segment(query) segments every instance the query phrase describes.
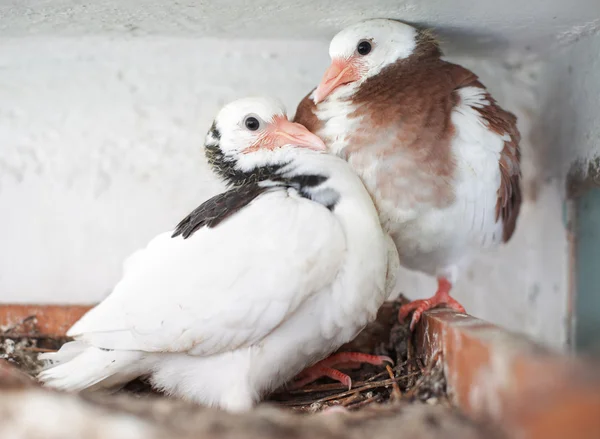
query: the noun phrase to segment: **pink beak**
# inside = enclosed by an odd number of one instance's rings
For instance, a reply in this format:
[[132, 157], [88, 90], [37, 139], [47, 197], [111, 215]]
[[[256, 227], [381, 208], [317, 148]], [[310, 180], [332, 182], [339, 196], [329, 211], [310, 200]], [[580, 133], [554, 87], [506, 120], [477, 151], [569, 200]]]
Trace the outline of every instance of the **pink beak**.
[[293, 145], [318, 151], [322, 151], [326, 150], [326, 146], [321, 138], [312, 133], [301, 124], [290, 122], [285, 116], [279, 116], [275, 118], [267, 136], [270, 149], [286, 145]]
[[315, 104], [321, 102], [338, 87], [345, 84], [353, 82], [359, 79], [359, 70], [355, 64], [351, 59], [333, 59], [332, 63], [326, 71], [321, 81], [314, 94], [314, 100]]

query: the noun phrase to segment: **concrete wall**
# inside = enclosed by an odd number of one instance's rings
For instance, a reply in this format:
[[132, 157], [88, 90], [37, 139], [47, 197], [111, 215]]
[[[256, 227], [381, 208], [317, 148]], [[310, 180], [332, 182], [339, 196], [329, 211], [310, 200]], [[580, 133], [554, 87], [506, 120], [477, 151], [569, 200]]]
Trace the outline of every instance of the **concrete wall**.
[[[23, 302], [93, 302], [103, 298], [119, 278], [122, 259], [160, 232], [173, 226], [180, 218], [221, 187], [208, 172], [201, 153], [202, 139], [218, 107], [228, 100], [251, 93], [277, 94], [292, 112], [297, 102], [319, 80], [328, 61], [326, 41], [249, 41], [144, 37], [124, 39], [86, 37], [82, 39], [21, 37], [3, 40], [0, 44], [0, 257], [0, 301]], [[513, 241], [498, 252], [483, 256], [463, 277], [456, 287], [456, 296], [472, 314], [527, 333], [558, 347], [565, 341], [567, 243], [562, 218], [562, 180], [548, 178], [539, 167], [539, 125], [544, 116], [539, 110], [542, 96], [536, 86], [542, 67], [513, 60], [485, 61], [462, 57], [459, 61], [476, 71], [502, 104], [519, 116], [523, 141], [526, 200]], [[398, 288], [411, 298], [433, 294], [435, 283], [423, 276], [405, 273]]]
[[585, 173], [592, 170], [596, 188], [583, 192], [579, 189], [579, 196], [569, 204], [569, 213], [575, 234], [573, 254], [575, 265], [571, 286], [573, 301], [571, 305], [573, 312], [569, 328], [572, 332], [570, 337], [578, 348], [595, 351], [600, 355], [600, 295], [599, 291], [600, 271], [600, 194], [598, 170], [588, 165], [600, 156], [600, 35], [596, 34], [575, 42], [572, 46], [552, 55], [540, 73], [539, 88], [543, 99], [540, 106], [544, 109], [537, 131], [545, 146], [538, 151], [537, 158], [546, 180], [563, 180], [570, 172], [585, 181]]
[[24, 302], [94, 302], [105, 296], [119, 277], [121, 260], [133, 250], [143, 245], [158, 232], [173, 227], [184, 215], [218, 190], [220, 186], [207, 171], [202, 151], [204, 136], [218, 108], [229, 100], [249, 94], [274, 93], [290, 106], [295, 105], [313, 86], [327, 62], [327, 43], [262, 42], [223, 42], [214, 40], [151, 38], [117, 41], [107, 38], [64, 39], [40, 38], [4, 39], [0, 45], [0, 226], [0, 300]]
[[543, 111], [536, 129], [544, 147], [539, 149], [536, 159], [540, 164], [546, 178], [565, 177], [574, 163], [581, 164], [585, 170], [588, 161], [600, 155], [600, 36], [596, 28], [596, 34], [576, 41], [571, 45], [547, 57], [544, 66], [540, 71], [538, 85], [540, 100], [540, 107]]

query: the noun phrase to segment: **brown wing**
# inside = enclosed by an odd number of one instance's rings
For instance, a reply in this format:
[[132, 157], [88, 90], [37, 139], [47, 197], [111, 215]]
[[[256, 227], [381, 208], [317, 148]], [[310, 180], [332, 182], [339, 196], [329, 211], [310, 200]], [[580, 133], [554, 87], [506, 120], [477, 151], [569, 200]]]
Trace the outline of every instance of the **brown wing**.
[[304, 97], [297, 107], [295, 115], [293, 121], [300, 124], [304, 125], [307, 129], [313, 133], [317, 133], [322, 127], [322, 123], [315, 114], [315, 109], [316, 107], [314, 102], [309, 96], [313, 93], [314, 89]]
[[[505, 141], [499, 162], [501, 174], [501, 179], [496, 206], [496, 219], [502, 218], [503, 224], [503, 241], [507, 242], [513, 235], [522, 200], [520, 162], [520, 151], [519, 147], [520, 135], [516, 124], [517, 120], [515, 115], [501, 108], [492, 96], [487, 92], [486, 97], [490, 105], [476, 109], [488, 123], [491, 130], [501, 135], [508, 135], [510, 139]], [[478, 79], [477, 76], [468, 70], [458, 65], [452, 65], [451, 74], [458, 88], [473, 86], [487, 89]]]
[[520, 157], [520, 151], [519, 147], [520, 135], [516, 126], [516, 117], [510, 113], [502, 111], [508, 118], [504, 121], [509, 129], [506, 131], [510, 137], [510, 141], [506, 141], [500, 157], [501, 183], [498, 192], [498, 198], [496, 206], [496, 219], [502, 217], [503, 223], [503, 241], [507, 242], [512, 236], [516, 226], [517, 217], [518, 217], [522, 200], [521, 186]]

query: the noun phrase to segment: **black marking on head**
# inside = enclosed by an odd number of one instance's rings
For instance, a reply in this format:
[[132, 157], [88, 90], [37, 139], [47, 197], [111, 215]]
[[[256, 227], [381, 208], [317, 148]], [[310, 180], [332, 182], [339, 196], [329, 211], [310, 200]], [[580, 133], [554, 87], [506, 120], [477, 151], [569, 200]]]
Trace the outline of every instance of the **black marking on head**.
[[236, 160], [225, 155], [220, 147], [221, 135], [214, 121], [207, 135], [205, 147], [205, 154], [211, 167], [231, 188], [227, 191], [212, 198], [203, 203], [179, 223], [172, 234], [173, 239], [180, 235], [185, 239], [204, 226], [211, 228], [216, 226], [229, 217], [237, 213], [257, 197], [274, 186], [262, 186], [257, 183], [269, 180], [284, 188], [288, 187], [295, 188], [301, 196], [319, 203], [333, 211], [340, 195], [331, 189], [314, 190], [327, 180], [327, 176], [315, 174], [300, 174], [292, 175], [288, 167], [289, 163], [262, 166], [249, 171], [240, 170], [236, 165]]
[[218, 143], [213, 145], [205, 144], [205, 154], [210, 165], [215, 172], [230, 186], [238, 186], [272, 179], [285, 164], [281, 164], [258, 167], [250, 171], [244, 171], [239, 169], [236, 165], [236, 160], [230, 157], [225, 156]]
[[220, 132], [216, 126], [216, 122], [213, 122], [213, 123], [209, 131], [209, 132], [216, 140], [220, 140], [221, 136]]
[[225, 155], [220, 146], [221, 134], [216, 125], [216, 120], [211, 126], [208, 132], [205, 144], [205, 155], [211, 168], [230, 186], [240, 186], [245, 184], [254, 183], [270, 179], [278, 170], [282, 168], [285, 164], [281, 164], [261, 167], [248, 171], [240, 170], [236, 165], [236, 160]]
[[218, 146], [220, 142], [221, 134], [217, 127], [216, 126], [216, 122], [213, 122], [206, 136], [205, 145], [206, 146]]
[[185, 239], [191, 236], [196, 231], [205, 226], [209, 228], [215, 227], [227, 218], [233, 215], [246, 206], [257, 197], [268, 190], [270, 188], [261, 186], [255, 183], [233, 188], [225, 192], [215, 196], [203, 203], [179, 223], [172, 235], [172, 239], [180, 235]]

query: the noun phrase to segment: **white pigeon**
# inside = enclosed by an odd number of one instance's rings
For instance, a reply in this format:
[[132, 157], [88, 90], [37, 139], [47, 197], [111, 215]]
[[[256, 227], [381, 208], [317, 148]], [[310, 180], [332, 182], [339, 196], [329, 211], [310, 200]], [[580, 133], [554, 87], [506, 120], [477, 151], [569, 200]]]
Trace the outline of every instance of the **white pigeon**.
[[[123, 278], [104, 301], [84, 315], [67, 333], [75, 340], [64, 345], [58, 352], [40, 356], [51, 363], [38, 377], [48, 386], [69, 391], [118, 387], [137, 377], [148, 375], [153, 387], [182, 398], [232, 411], [248, 410], [264, 396], [351, 340], [372, 320], [389, 293], [386, 281], [391, 240], [383, 233], [372, 200], [360, 180], [345, 161], [324, 152], [324, 142], [301, 125], [289, 122], [279, 102], [264, 98], [246, 98], [226, 105], [218, 114], [206, 138], [205, 152], [212, 167], [229, 184], [230, 189], [208, 200], [186, 217], [174, 230], [159, 235], [125, 262]], [[320, 370], [322, 375], [335, 375], [332, 371]], [[333, 366], [335, 355], [326, 360]]]

